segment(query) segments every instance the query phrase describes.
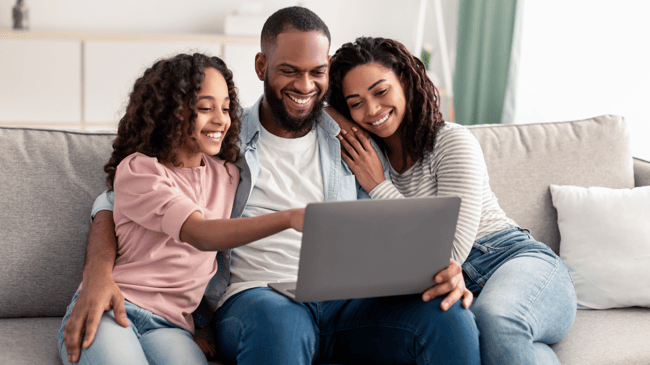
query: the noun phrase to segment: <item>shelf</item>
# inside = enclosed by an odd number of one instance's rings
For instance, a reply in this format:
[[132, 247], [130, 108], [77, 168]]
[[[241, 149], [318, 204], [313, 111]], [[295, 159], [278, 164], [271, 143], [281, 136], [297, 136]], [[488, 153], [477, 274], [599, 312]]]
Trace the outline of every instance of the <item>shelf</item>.
[[89, 32], [67, 31], [28, 30], [26, 31], [14, 30], [7, 28], [0, 28], [0, 39], [26, 39], [59, 40], [98, 41], [121, 41], [150, 42], [169, 42], [192, 43], [197, 44], [201, 43], [224, 44], [242, 44], [259, 45], [259, 37], [225, 35], [213, 33], [180, 33], [146, 32], [142, 33], [134, 32]]

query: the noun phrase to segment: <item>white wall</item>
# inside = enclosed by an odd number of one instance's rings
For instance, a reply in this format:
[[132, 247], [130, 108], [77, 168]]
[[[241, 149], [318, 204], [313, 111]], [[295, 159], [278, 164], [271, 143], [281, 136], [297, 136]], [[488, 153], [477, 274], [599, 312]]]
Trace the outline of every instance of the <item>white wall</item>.
[[[280, 8], [295, 5], [305, 6], [317, 13], [329, 27], [332, 37], [331, 54], [343, 44], [359, 36], [378, 36], [395, 39], [405, 44], [411, 51], [415, 51], [418, 14], [421, 0], [305, 0], [301, 1], [283, 0], [190, 0], [186, 1], [174, 0], [26, 0], [30, 14], [30, 28], [34, 30], [59, 30], [87, 32], [152, 32], [175, 33], [225, 33], [226, 18], [231, 14], [255, 15], [262, 20], [248, 29], [248, 35], [259, 36], [264, 19]], [[254, 103], [262, 91], [262, 84], [256, 77], [253, 67], [254, 54], [259, 50], [258, 46], [227, 45], [223, 56], [235, 75], [235, 80], [240, 90], [240, 99], [245, 107]], [[434, 21], [433, 4], [429, 1], [426, 14], [423, 41], [433, 45], [432, 70], [442, 81], [441, 55]], [[458, 0], [443, 0], [442, 4], [452, 72], [454, 63]], [[116, 122], [121, 111], [115, 105], [122, 105], [127, 95], [110, 95], [110, 102], [102, 109], [108, 109], [98, 116], [84, 115], [87, 121], [104, 120], [106, 115], [114, 116]], [[11, 28], [11, 10], [16, 0], [0, 0], [0, 28]], [[10, 104], [13, 100], [5, 99]]]
[[[188, 32], [223, 32], [226, 15], [239, 11], [256, 11], [262, 16], [266, 17], [280, 8], [295, 5], [305, 6], [317, 13], [328, 25], [334, 39], [333, 51], [342, 43], [363, 35], [390, 37], [405, 43], [411, 50], [414, 45], [419, 0], [304, 0], [300, 1], [282, 0], [145, 0], [25, 0], [29, 7], [31, 28], [41, 30], [121, 31]], [[445, 16], [450, 18], [448, 43], [455, 44], [455, 17], [458, 0], [444, 0], [443, 5]], [[16, 0], [0, 0], [0, 27], [11, 27], [11, 10]], [[430, 42], [435, 43], [434, 33], [424, 38]], [[435, 31], [434, 25], [428, 25], [427, 31]], [[432, 21], [433, 17], [431, 12], [427, 20]], [[253, 32], [259, 34], [260, 29]]]
[[528, 123], [582, 119], [603, 114], [616, 114], [624, 116], [631, 127], [633, 156], [650, 159], [650, 113], [646, 106], [650, 96], [650, 24], [650, 2], [642, 0], [621, 0], [615, 1], [593, 0], [557, 0], [535, 1], [529, 0], [524, 3], [520, 67], [517, 85], [515, 123]]

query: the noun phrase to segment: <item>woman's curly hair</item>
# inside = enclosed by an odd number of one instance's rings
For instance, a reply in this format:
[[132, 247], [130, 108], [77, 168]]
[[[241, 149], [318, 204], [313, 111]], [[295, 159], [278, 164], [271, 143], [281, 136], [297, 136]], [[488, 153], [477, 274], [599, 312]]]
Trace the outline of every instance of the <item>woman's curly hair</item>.
[[[188, 138], [199, 144], [192, 135], [195, 128], [197, 95], [205, 78], [204, 69], [212, 67], [222, 74], [227, 84], [230, 101], [229, 111], [231, 125], [223, 140], [218, 157], [233, 164], [239, 157], [240, 107], [232, 73], [220, 58], [208, 56], [198, 53], [192, 55], [179, 54], [171, 58], [157, 61], [153, 66], [145, 71], [143, 76], [137, 79], [130, 95], [125, 114], [119, 122], [117, 136], [113, 143], [113, 151], [109, 161], [103, 168], [108, 175], [106, 181], [112, 191], [117, 166], [125, 157], [137, 151], [151, 157], [156, 157], [160, 163], [171, 163], [175, 166], [179, 166], [177, 159], [177, 150], [184, 145]], [[184, 116], [190, 115], [187, 120]]]
[[[440, 102], [439, 92], [427, 75], [424, 64], [418, 59], [410, 54], [404, 45], [397, 41], [381, 38], [361, 37], [356, 39], [354, 43], [346, 43], [333, 55], [330, 69], [329, 94], [328, 103], [343, 115], [351, 120], [351, 115], [343, 94], [342, 87], [343, 80], [349, 71], [360, 65], [376, 63], [392, 71], [403, 84], [406, 100], [406, 108], [404, 118], [398, 130], [404, 151], [416, 161], [420, 160], [425, 153], [433, 150], [437, 131], [443, 121], [439, 106]], [[388, 148], [381, 139], [374, 136], [377, 143], [383, 149]], [[404, 162], [408, 155], [404, 154]]]

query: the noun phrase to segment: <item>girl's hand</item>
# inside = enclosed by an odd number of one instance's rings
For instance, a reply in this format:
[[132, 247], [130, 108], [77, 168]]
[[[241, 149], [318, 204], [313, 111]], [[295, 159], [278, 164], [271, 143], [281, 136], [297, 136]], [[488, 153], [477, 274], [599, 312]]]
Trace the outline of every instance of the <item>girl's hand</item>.
[[341, 154], [343, 159], [348, 165], [353, 173], [354, 173], [362, 188], [368, 193], [376, 187], [380, 183], [385, 180], [383, 168], [381, 161], [376, 150], [372, 144], [368, 135], [356, 127], [352, 127], [350, 133], [343, 128], [338, 138], [341, 143]]
[[447, 294], [446, 298], [441, 303], [441, 308], [446, 311], [462, 297], [462, 306], [467, 309], [471, 306], [473, 299], [473, 294], [466, 288], [461, 266], [452, 259], [450, 259], [450, 263], [448, 267], [444, 269], [435, 275], [434, 279], [437, 284], [433, 287], [424, 292], [422, 297], [425, 302], [441, 295]]
[[299, 232], [302, 232], [303, 225], [304, 219], [305, 208], [298, 208], [296, 209], [291, 209], [286, 211], [288, 215], [289, 223], [289, 228], [293, 228], [295, 230]]

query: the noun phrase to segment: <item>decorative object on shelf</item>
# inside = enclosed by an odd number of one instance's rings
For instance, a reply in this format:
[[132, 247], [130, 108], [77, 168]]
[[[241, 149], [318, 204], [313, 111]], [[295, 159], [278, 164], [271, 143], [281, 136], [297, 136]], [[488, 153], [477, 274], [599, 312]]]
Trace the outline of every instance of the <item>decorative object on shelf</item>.
[[16, 4], [13, 8], [12, 14], [13, 20], [13, 29], [24, 30], [29, 30], [29, 11], [27, 6], [23, 0], [17, 0]]

